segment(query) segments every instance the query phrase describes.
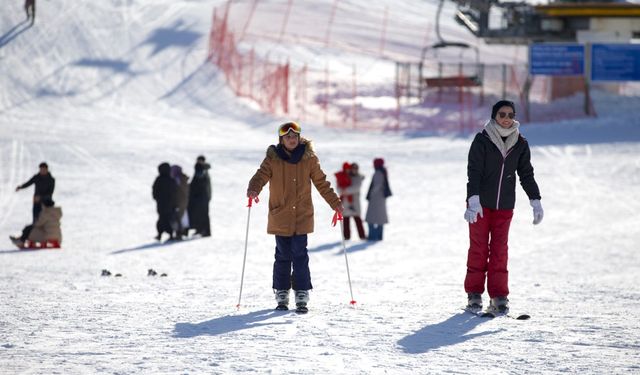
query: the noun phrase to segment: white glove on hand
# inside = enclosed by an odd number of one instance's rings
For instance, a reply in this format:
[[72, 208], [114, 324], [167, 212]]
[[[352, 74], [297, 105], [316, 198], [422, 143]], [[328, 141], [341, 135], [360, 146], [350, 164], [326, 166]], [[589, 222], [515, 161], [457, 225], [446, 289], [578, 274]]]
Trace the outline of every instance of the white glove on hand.
[[533, 218], [534, 216], [533, 224], [536, 225], [540, 223], [542, 221], [544, 214], [543, 208], [542, 208], [540, 200], [536, 199], [532, 200], [530, 200], [530, 204], [533, 209]]
[[480, 203], [479, 199], [479, 195], [474, 195], [468, 198], [468, 207], [465, 212], [464, 215], [465, 220], [471, 224], [475, 223], [478, 219], [477, 218], [478, 213], [483, 218], [483, 209]]

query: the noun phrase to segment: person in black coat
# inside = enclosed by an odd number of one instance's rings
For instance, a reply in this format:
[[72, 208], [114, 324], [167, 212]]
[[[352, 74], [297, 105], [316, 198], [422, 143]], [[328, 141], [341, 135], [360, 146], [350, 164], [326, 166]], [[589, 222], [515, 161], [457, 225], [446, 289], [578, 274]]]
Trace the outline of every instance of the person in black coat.
[[163, 233], [167, 232], [171, 238], [168, 239], [173, 239], [173, 230], [171, 224], [176, 211], [176, 205], [177, 185], [170, 175], [171, 167], [167, 162], [160, 164], [158, 167], [159, 175], [154, 182], [153, 187], [153, 197], [157, 205], [158, 220], [156, 225], [158, 234], [155, 238], [159, 241]]
[[194, 175], [190, 184], [188, 210], [190, 228], [195, 229], [196, 233], [206, 237], [211, 235], [209, 212], [209, 203], [212, 197], [212, 192], [210, 178], [208, 172], [210, 165], [204, 161], [204, 157], [200, 156], [195, 166], [195, 170]]
[[469, 224], [470, 245], [467, 260], [467, 273], [465, 278], [464, 287], [468, 295], [468, 308], [474, 309], [482, 309], [482, 295], [486, 286], [490, 299], [490, 309], [504, 312], [508, 312], [508, 235], [516, 198], [516, 177], [519, 177], [520, 183], [528, 197], [533, 210], [533, 225], [539, 224], [543, 218], [540, 191], [534, 176], [529, 144], [519, 131], [520, 124], [515, 118], [515, 105], [512, 101], [500, 100], [493, 106], [490, 120], [486, 124], [483, 131], [476, 135], [470, 147], [468, 158], [467, 208], [463, 216]]
[[23, 184], [16, 187], [16, 192], [35, 184], [35, 189], [33, 199], [33, 206], [32, 210], [33, 218], [33, 223], [35, 223], [42, 209], [41, 203], [47, 199], [51, 199], [55, 188], [55, 180], [49, 172], [47, 162], [42, 162], [39, 166], [39, 172], [29, 180]]

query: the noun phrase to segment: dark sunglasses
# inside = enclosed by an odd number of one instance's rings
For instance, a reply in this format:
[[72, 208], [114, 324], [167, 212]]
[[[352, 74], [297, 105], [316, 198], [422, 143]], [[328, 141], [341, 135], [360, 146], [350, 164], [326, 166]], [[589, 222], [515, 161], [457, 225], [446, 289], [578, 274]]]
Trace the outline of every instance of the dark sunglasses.
[[498, 112], [499, 117], [502, 119], [503, 119], [508, 116], [510, 120], [515, 118], [515, 113], [513, 112], [508, 113], [502, 112]]

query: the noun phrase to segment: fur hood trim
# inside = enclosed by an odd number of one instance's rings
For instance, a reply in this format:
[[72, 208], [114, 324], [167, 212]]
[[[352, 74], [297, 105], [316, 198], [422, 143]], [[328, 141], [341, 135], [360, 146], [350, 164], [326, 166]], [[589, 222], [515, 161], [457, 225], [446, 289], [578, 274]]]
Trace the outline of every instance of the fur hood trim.
[[[312, 141], [307, 139], [303, 137], [300, 137], [300, 143], [306, 145], [305, 152], [301, 160], [309, 159], [316, 156], [314, 147]], [[270, 145], [267, 149], [266, 156], [271, 159], [280, 159], [277, 153], [275, 145]]]

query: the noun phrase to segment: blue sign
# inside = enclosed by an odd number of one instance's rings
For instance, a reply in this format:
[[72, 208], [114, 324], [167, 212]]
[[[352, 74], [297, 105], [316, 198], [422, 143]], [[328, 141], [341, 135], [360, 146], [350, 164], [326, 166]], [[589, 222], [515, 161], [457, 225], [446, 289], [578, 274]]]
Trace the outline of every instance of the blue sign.
[[640, 45], [636, 44], [593, 44], [591, 52], [591, 81], [640, 81]]
[[529, 53], [530, 71], [531, 75], [571, 76], [578, 76], [584, 74], [584, 67], [585, 53], [583, 45], [575, 44], [531, 44]]

